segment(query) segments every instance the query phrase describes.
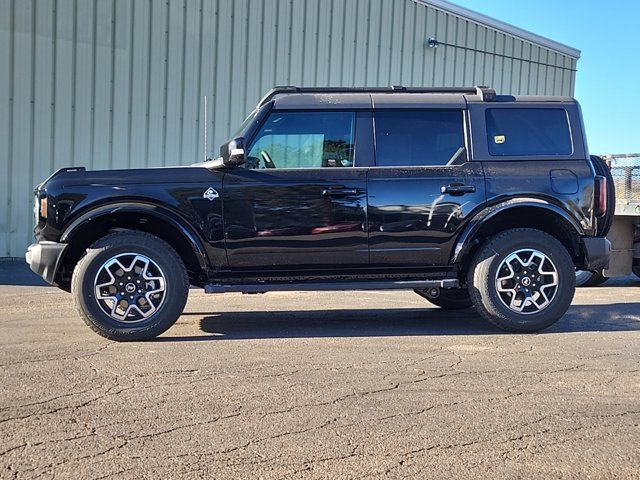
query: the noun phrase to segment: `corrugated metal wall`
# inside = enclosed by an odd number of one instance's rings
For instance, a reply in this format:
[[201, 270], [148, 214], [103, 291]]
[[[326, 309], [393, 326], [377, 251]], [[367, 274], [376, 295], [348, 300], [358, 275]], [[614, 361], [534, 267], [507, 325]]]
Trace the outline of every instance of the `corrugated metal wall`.
[[[276, 84], [321, 85], [491, 85], [501, 92], [563, 95], [573, 94], [576, 59], [408, 0], [0, 0], [0, 256], [21, 256], [31, 239], [31, 187], [61, 166], [82, 165], [95, 169], [189, 164], [203, 158], [204, 95], [208, 96], [207, 120], [210, 152], [226, 139], [264, 92]], [[439, 41], [476, 49], [480, 52], [451, 47], [426, 48], [425, 40], [434, 35]]]

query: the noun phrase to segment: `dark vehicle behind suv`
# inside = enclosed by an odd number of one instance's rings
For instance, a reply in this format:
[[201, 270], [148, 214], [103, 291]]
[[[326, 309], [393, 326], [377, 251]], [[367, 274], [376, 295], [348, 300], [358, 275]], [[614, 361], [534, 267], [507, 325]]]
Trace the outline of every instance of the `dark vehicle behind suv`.
[[81, 316], [96, 333], [115, 340], [149, 339], [172, 326], [184, 308], [190, 283], [210, 293], [238, 292], [255, 293], [279, 290], [412, 289], [436, 305], [449, 310], [472, 307], [497, 326], [510, 331], [535, 331], [550, 326], [566, 312], [575, 291], [575, 268], [596, 270], [608, 264], [607, 219], [613, 207], [607, 200], [608, 181], [597, 172], [588, 154], [579, 105], [571, 98], [498, 96], [490, 88], [319, 88], [277, 87], [267, 94], [243, 124], [238, 134], [221, 148], [221, 158], [188, 167], [111, 171], [85, 171], [84, 167], [59, 170], [35, 189], [36, 241], [26, 254], [31, 267], [49, 282], [73, 293]]

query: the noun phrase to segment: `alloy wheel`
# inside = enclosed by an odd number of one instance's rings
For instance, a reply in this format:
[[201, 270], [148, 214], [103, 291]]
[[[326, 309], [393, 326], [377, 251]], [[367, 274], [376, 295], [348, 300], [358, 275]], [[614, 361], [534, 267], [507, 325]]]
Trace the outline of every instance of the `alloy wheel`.
[[135, 323], [144, 321], [156, 312], [162, 304], [166, 295], [166, 280], [163, 272], [156, 262], [144, 255], [137, 253], [124, 253], [112, 257], [99, 268], [94, 281], [96, 301], [102, 310], [113, 319], [120, 322]]
[[503, 304], [512, 311], [521, 314], [530, 314], [537, 313], [547, 308], [554, 298], [558, 290], [559, 278], [557, 268], [548, 256], [538, 250], [532, 249], [520, 249], [508, 255], [502, 262], [496, 273], [495, 284], [498, 296]]

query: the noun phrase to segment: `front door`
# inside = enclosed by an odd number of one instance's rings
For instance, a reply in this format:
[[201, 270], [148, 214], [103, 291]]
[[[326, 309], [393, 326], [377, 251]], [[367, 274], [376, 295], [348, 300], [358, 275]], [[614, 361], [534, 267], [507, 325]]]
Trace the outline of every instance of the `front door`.
[[368, 261], [366, 206], [366, 169], [355, 167], [354, 145], [356, 117], [355, 112], [327, 111], [272, 111], [246, 149], [248, 160], [245, 167], [232, 170], [225, 175], [223, 187], [223, 204], [225, 227], [225, 239], [229, 266], [234, 269], [281, 270], [337, 269], [366, 265]]
[[456, 239], [472, 213], [485, 204], [485, 191], [482, 165], [478, 162], [468, 162], [464, 138], [464, 111], [454, 109], [434, 109], [430, 110], [379, 110], [374, 113], [376, 146], [376, 166], [370, 170], [368, 177], [368, 190], [370, 245], [370, 257], [372, 266], [418, 266], [427, 267], [448, 265]]

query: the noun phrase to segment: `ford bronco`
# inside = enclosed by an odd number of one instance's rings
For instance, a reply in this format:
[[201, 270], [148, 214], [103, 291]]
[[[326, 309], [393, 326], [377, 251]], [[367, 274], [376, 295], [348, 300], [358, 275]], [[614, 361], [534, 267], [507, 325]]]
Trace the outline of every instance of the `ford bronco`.
[[564, 316], [574, 296], [576, 269], [598, 270], [607, 266], [610, 245], [606, 237], [612, 215], [611, 188], [599, 162], [589, 157], [579, 105], [573, 98], [496, 95], [492, 88], [350, 88], [276, 87], [266, 94], [233, 137], [221, 147], [219, 158], [190, 166], [90, 172], [81, 167], [61, 169], [35, 188], [35, 240], [25, 256], [32, 269], [48, 282], [72, 293], [81, 317], [97, 333], [113, 340], [140, 340], [153, 338], [171, 327], [183, 311], [191, 285], [203, 288], [206, 293], [331, 290], [411, 289], [442, 309], [473, 308], [487, 320], [507, 331], [528, 332], [546, 328]]

